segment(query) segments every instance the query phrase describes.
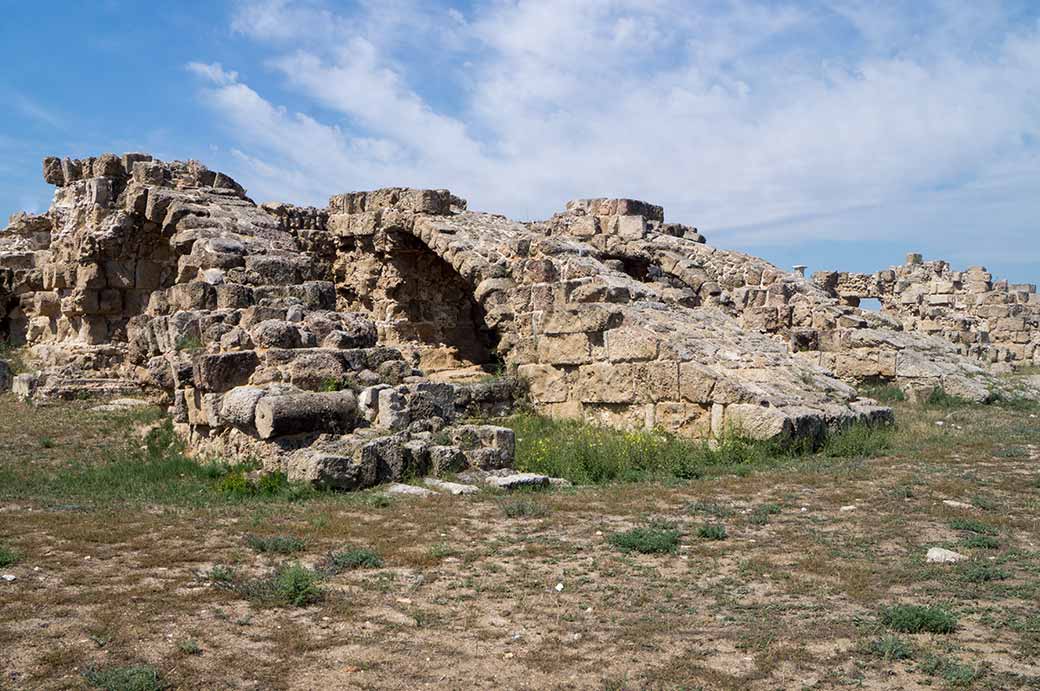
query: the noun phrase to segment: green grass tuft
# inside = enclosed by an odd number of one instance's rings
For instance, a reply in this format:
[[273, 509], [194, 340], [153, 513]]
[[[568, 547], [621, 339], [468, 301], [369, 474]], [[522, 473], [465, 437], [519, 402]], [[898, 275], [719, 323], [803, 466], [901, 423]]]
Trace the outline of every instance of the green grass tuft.
[[191, 639], [181, 641], [177, 644], [178, 650], [182, 653], [188, 655], [197, 656], [202, 654], [202, 649], [196, 640]]
[[868, 644], [868, 649], [871, 654], [886, 660], [905, 660], [913, 658], [913, 649], [910, 644], [896, 636], [892, 635], [889, 635], [873, 640]]
[[1009, 574], [1005, 571], [993, 565], [976, 561], [969, 561], [962, 564], [958, 567], [958, 572], [962, 579], [968, 582], [975, 583], [985, 583], [993, 581], [999, 581], [1009, 579]]
[[981, 521], [974, 519], [959, 518], [951, 520], [949, 524], [952, 529], [983, 535], [997, 535], [997, 529]]
[[919, 666], [919, 670], [928, 676], [939, 677], [947, 684], [954, 687], [970, 687], [981, 675], [981, 670], [966, 664], [960, 663], [945, 657], [930, 655]]
[[900, 632], [913, 634], [925, 632], [941, 634], [951, 633], [957, 628], [957, 619], [952, 613], [942, 607], [915, 605], [895, 605], [882, 610], [881, 621], [887, 627]]
[[995, 550], [1000, 548], [1000, 543], [996, 538], [986, 535], [973, 534], [966, 538], [963, 542], [966, 547], [976, 549], [988, 549]]
[[383, 561], [379, 554], [368, 548], [351, 547], [337, 552], [330, 552], [319, 567], [320, 572], [329, 575], [335, 575], [344, 571], [365, 568], [378, 568], [383, 565]]
[[781, 513], [781, 508], [779, 504], [771, 503], [756, 506], [749, 518], [750, 522], [755, 525], [765, 525], [769, 523], [770, 517]]
[[549, 510], [545, 505], [530, 499], [523, 498], [502, 503], [503, 513], [509, 518], [540, 518], [549, 515]]
[[675, 529], [649, 526], [616, 533], [609, 536], [608, 540], [610, 544], [623, 552], [637, 552], [645, 554], [668, 553], [676, 553], [681, 533]]
[[715, 541], [725, 540], [728, 536], [727, 530], [723, 524], [719, 523], [705, 523], [698, 528], [697, 535], [703, 539]]
[[21, 554], [17, 551], [5, 545], [0, 544], [0, 568], [11, 566], [18, 563], [21, 559]]
[[108, 691], [162, 691], [168, 687], [159, 671], [153, 667], [145, 665], [138, 666], [100, 668], [91, 667], [84, 671], [83, 675], [85, 679], [91, 686]]
[[973, 401], [954, 395], [948, 393], [940, 387], [934, 387], [923, 402], [926, 407], [944, 409], [951, 409], [962, 408], [974, 405]]
[[282, 535], [268, 536], [246, 535], [246, 544], [254, 550], [260, 553], [271, 553], [287, 555], [302, 551], [306, 546], [306, 542], [303, 540], [294, 536]]

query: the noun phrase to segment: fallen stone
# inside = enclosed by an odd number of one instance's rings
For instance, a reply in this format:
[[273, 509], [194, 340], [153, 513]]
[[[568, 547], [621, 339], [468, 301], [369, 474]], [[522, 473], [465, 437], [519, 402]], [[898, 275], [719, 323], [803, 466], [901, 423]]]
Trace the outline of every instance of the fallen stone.
[[956, 552], [946, 549], [938, 547], [932, 547], [927, 551], [926, 560], [929, 563], [955, 563], [967, 559], [967, 557]]
[[392, 483], [384, 490], [389, 494], [415, 496], [426, 497], [438, 494], [431, 490], [421, 487], [399, 483]]
[[11, 574], [3, 574], [0, 578], [1, 579], [7, 582], [12, 582], [18, 579], [17, 578], [16, 576]]
[[424, 484], [436, 490], [454, 495], [464, 495], [479, 493], [479, 488], [473, 485], [451, 482], [432, 477], [428, 477], [424, 479]]
[[943, 500], [942, 503], [947, 506], [954, 508], [963, 509], [972, 509], [974, 508], [971, 504], [954, 500]]
[[546, 487], [550, 485], [550, 477], [532, 473], [514, 473], [501, 476], [490, 475], [485, 480], [486, 484], [493, 487], [508, 490], [513, 490], [525, 487]]

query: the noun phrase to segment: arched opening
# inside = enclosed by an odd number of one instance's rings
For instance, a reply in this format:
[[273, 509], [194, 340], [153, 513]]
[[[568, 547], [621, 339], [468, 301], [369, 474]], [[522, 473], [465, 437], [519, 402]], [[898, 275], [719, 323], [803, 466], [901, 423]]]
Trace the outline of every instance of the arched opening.
[[486, 324], [483, 307], [473, 298], [473, 289], [452, 266], [411, 233], [391, 231], [384, 235], [345, 238], [338, 251], [334, 267], [340, 309], [368, 312], [377, 324], [380, 343], [394, 346], [415, 357], [418, 366], [434, 379], [457, 380], [478, 377], [501, 368], [501, 361], [497, 353], [498, 334]]

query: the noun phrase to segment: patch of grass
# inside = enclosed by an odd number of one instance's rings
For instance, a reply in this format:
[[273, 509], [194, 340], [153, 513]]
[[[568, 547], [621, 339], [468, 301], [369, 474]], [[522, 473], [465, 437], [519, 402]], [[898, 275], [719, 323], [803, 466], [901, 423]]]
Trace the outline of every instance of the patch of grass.
[[825, 440], [821, 452], [825, 456], [833, 458], [869, 458], [879, 456], [890, 449], [892, 433], [890, 427], [864, 424], [852, 424], [828, 435]]
[[321, 576], [318, 572], [307, 568], [295, 561], [279, 567], [267, 575], [259, 578], [242, 580], [235, 579], [225, 585], [242, 596], [258, 604], [265, 606], [286, 606], [303, 607], [320, 602], [324, 597], [324, 592], [320, 584]]
[[306, 546], [306, 542], [298, 537], [286, 535], [263, 536], [251, 535], [246, 535], [246, 544], [254, 550], [260, 553], [271, 553], [287, 555], [302, 551]]
[[1026, 458], [1030, 455], [1027, 449], [1020, 447], [1007, 447], [996, 452], [994, 456], [998, 458]]
[[318, 568], [320, 572], [329, 575], [335, 575], [344, 571], [365, 568], [380, 568], [383, 564], [383, 560], [378, 553], [368, 548], [356, 547], [350, 547], [343, 550], [329, 553]]
[[891, 403], [902, 402], [906, 400], [906, 395], [902, 389], [894, 385], [878, 385], [861, 387], [860, 392], [865, 396], [882, 403]]
[[5, 340], [0, 340], [0, 361], [5, 361], [10, 368], [11, 372], [15, 375], [25, 373], [30, 369], [25, 361], [23, 348], [16, 346]]
[[677, 551], [680, 535], [677, 529], [649, 526], [611, 534], [608, 538], [609, 543], [623, 552], [637, 552], [645, 554], [673, 553]]
[[972, 401], [955, 395], [950, 394], [940, 387], [935, 387], [924, 400], [923, 402], [926, 407], [944, 409], [955, 409], [975, 405]]
[[958, 573], [963, 580], [973, 583], [984, 583], [994, 581], [1006, 580], [1009, 576], [1007, 572], [993, 565], [977, 561], [969, 561], [962, 564], [958, 567]]
[[20, 553], [12, 548], [2, 544], [0, 544], [0, 568], [14, 565], [18, 563], [22, 558]]
[[156, 668], [145, 665], [138, 666], [97, 668], [92, 666], [83, 672], [84, 679], [92, 686], [107, 691], [162, 691], [168, 687], [161, 674]]
[[730, 507], [718, 502], [700, 500], [696, 500], [687, 505], [687, 510], [693, 513], [698, 513], [715, 517], [716, 518], [726, 518], [732, 515], [733, 511]]
[[51, 449], [55, 447], [55, 442], [52, 437], [44, 436], [39, 439], [40, 447], [46, 449]]
[[178, 650], [182, 653], [188, 655], [197, 656], [202, 654], [202, 648], [194, 639], [188, 639], [179, 642], [177, 645]]
[[697, 531], [698, 536], [703, 539], [715, 541], [725, 540], [728, 536], [727, 530], [723, 524], [719, 523], [705, 523], [700, 526]]
[[745, 475], [751, 470], [768, 468], [817, 453], [824, 458], [857, 458], [878, 455], [889, 448], [891, 434], [887, 427], [853, 425], [818, 439], [808, 437], [786, 442], [754, 441], [733, 433], [711, 443], [686, 439], [660, 431], [636, 431], [624, 432], [576, 420], [555, 420], [524, 412], [501, 421], [516, 432], [516, 468], [520, 470], [564, 478], [577, 485], [676, 479], [685, 480], [729, 474]]
[[429, 549], [429, 554], [431, 558], [440, 559], [457, 556], [460, 552], [449, 544], [441, 542], [431, 545]]
[[781, 508], [779, 504], [772, 503], [768, 503], [757, 506], [752, 512], [748, 521], [755, 525], [767, 525], [772, 515], [777, 515], [781, 513]]
[[[254, 481], [244, 475], [251, 466], [241, 464], [232, 466], [216, 463], [201, 463], [186, 456], [183, 442], [175, 433], [169, 419], [157, 418], [155, 410], [149, 410], [125, 416], [128, 432], [125, 444], [116, 443], [92, 457], [76, 457], [59, 465], [32, 468], [0, 464], [0, 498], [22, 498], [110, 506], [114, 504], [165, 504], [197, 506], [249, 501], [295, 501], [318, 496], [318, 492], [308, 485], [289, 483], [283, 474], [262, 475]], [[133, 424], [154, 422], [161, 419], [162, 423], [150, 430], [142, 441], [129, 432]]]
[[925, 632], [941, 634], [952, 633], [957, 627], [957, 617], [944, 608], [935, 606], [911, 605], [894, 605], [881, 610], [881, 623], [887, 627], [900, 632], [913, 634]]
[[256, 498], [281, 499], [289, 501], [296, 501], [308, 498], [316, 494], [315, 490], [307, 484], [290, 482], [285, 474], [280, 472], [268, 473], [263, 473], [254, 479], [247, 476], [247, 466], [234, 466], [228, 468], [216, 485], [219, 492], [230, 498]]
[[888, 635], [877, 639], [872, 640], [868, 645], [868, 649], [871, 654], [886, 660], [905, 660], [913, 658], [913, 649], [911, 645], [897, 636], [892, 635]]
[[991, 526], [979, 520], [967, 518], [952, 519], [949, 524], [952, 529], [983, 535], [997, 535], [997, 530]]
[[964, 687], [971, 686], [981, 675], [981, 671], [975, 667], [955, 661], [945, 657], [931, 655], [919, 664], [919, 670], [929, 676], [938, 677], [951, 686], [959, 686]]
[[509, 518], [538, 518], [548, 516], [549, 510], [544, 504], [525, 498], [502, 503], [503, 513]]
[[998, 507], [998, 503], [994, 500], [992, 498], [980, 495], [976, 495], [971, 498], [971, 502], [975, 507], [985, 511], [995, 511]]
[[1000, 545], [999, 541], [995, 538], [988, 535], [973, 534], [966, 538], [963, 543], [966, 547], [976, 549], [989, 549], [994, 550], [999, 549]]

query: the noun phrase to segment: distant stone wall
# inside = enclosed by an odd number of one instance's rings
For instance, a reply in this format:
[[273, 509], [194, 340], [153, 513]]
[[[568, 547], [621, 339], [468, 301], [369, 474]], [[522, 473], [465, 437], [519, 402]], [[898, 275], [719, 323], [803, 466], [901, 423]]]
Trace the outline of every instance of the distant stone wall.
[[1013, 365], [1040, 365], [1040, 295], [1033, 284], [1010, 284], [1005, 280], [996, 281], [984, 267], [971, 267], [963, 271], [953, 270], [947, 261], [923, 261], [921, 254], [911, 253], [905, 264], [871, 274], [839, 272], [818, 272], [812, 276], [816, 284], [845, 304], [856, 306], [864, 299], [879, 299], [883, 314], [895, 319], [907, 330], [941, 337], [953, 343], [961, 353], [988, 363], [1009, 363]]

